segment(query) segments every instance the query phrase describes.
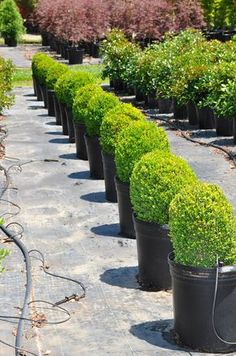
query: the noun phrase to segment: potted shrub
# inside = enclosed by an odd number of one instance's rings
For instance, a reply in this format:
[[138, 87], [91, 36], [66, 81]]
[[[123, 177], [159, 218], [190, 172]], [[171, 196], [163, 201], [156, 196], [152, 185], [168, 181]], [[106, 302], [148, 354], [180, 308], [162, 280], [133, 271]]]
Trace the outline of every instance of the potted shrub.
[[31, 67], [32, 69], [32, 74], [34, 90], [35, 93], [38, 101], [42, 101], [43, 99], [42, 93], [40, 87], [40, 85], [38, 75], [38, 66], [40, 62], [44, 60], [48, 56], [43, 53], [38, 53], [33, 56], [32, 61]]
[[47, 96], [47, 91], [46, 80], [49, 69], [55, 64], [55, 61], [50, 57], [46, 56], [44, 57], [43, 57], [38, 61], [36, 71], [36, 75], [38, 79], [39, 83], [39, 87], [41, 91], [41, 93], [44, 103], [44, 107], [46, 108], [48, 107]]
[[134, 122], [120, 132], [117, 138], [115, 149], [115, 157], [116, 171], [117, 175], [115, 180], [117, 193], [121, 234], [130, 238], [135, 238], [135, 234], [132, 216], [132, 209], [130, 199], [130, 179], [134, 165], [144, 154], [157, 149], [169, 152], [170, 149], [168, 139], [164, 130], [156, 126], [156, 124], [148, 121], [141, 122]]
[[103, 162], [104, 174], [106, 197], [107, 200], [113, 202], [117, 202], [117, 195], [115, 185], [115, 180], [116, 171], [114, 158], [115, 152], [115, 148], [119, 132], [126, 127], [135, 120], [144, 120], [145, 118], [144, 114], [138, 109], [131, 105], [132, 104], [121, 103], [107, 113], [103, 119], [100, 130], [101, 137], [100, 138], [100, 142], [102, 150], [102, 158]]
[[60, 103], [61, 113], [63, 132], [64, 135], [69, 135], [69, 142], [75, 142], [74, 134], [73, 115], [72, 111], [73, 101], [77, 90], [82, 87], [88, 84], [96, 83], [97, 79], [90, 73], [80, 71], [76, 71], [70, 70], [61, 76], [57, 81], [55, 87], [56, 94], [58, 98]]
[[102, 162], [101, 149], [99, 141], [100, 133], [100, 128], [104, 115], [112, 108], [118, 105], [120, 102], [118, 98], [112, 94], [104, 91], [95, 93], [89, 101], [87, 109], [87, 114], [85, 118], [85, 123], [86, 129], [85, 140], [87, 151], [90, 169], [90, 177], [97, 179], [103, 179], [104, 177], [103, 166]]
[[17, 46], [17, 42], [25, 32], [25, 29], [23, 25], [23, 19], [21, 16], [17, 6], [14, 0], [4, 0], [1, 2], [0, 9], [0, 33], [3, 38], [4, 38], [5, 42], [8, 46], [13, 47]]
[[131, 201], [134, 212], [134, 225], [136, 234], [138, 257], [138, 265], [139, 269], [138, 280], [142, 288], [149, 290], [158, 290], [169, 289], [171, 286], [171, 278], [169, 273], [168, 256], [172, 249], [171, 243], [169, 237], [169, 230], [168, 226], [169, 218], [169, 207], [170, 203], [176, 194], [184, 187], [197, 181], [196, 175], [184, 159], [164, 151], [153, 151], [146, 154], [135, 164], [130, 181], [130, 193]]
[[89, 101], [94, 94], [103, 92], [101, 86], [94, 84], [89, 84], [77, 90], [73, 103], [73, 116], [75, 136], [76, 150], [76, 155], [79, 159], [88, 160], [86, 147], [84, 137], [86, 131], [85, 128], [85, 121], [87, 113], [87, 109]]
[[2, 114], [4, 109], [6, 108], [10, 108], [14, 101], [14, 96], [12, 92], [13, 86], [13, 77], [15, 72], [15, 68], [11, 60], [6, 60], [2, 57], [0, 57], [0, 84], [1, 82], [0, 89], [0, 114]]
[[213, 184], [200, 183], [187, 187], [177, 194], [170, 205], [170, 236], [173, 244], [174, 254], [169, 258], [170, 270], [172, 278], [174, 310], [174, 329], [177, 337], [183, 344], [200, 351], [216, 353], [226, 353], [236, 350], [235, 338], [236, 328], [235, 321], [236, 315], [234, 306], [235, 302], [236, 272], [236, 222], [233, 207], [228, 201], [219, 187]]
[[69, 70], [67, 66], [66, 65], [61, 63], [55, 62], [55, 64], [48, 69], [46, 80], [47, 91], [48, 99], [47, 97], [48, 103], [48, 116], [56, 116], [56, 122], [57, 124], [61, 124], [61, 120], [60, 116], [59, 105], [56, 97], [55, 94], [54, 88], [58, 78]]

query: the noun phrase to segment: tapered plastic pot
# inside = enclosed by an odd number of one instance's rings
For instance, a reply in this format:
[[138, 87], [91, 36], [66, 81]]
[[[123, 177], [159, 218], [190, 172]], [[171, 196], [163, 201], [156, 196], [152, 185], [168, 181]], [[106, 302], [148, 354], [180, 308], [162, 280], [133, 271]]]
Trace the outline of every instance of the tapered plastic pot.
[[158, 101], [155, 95], [148, 95], [147, 101], [148, 99], [148, 105], [149, 109], [157, 109], [158, 107]]
[[5, 38], [5, 44], [9, 46], [10, 47], [16, 47], [17, 45], [17, 40], [15, 38], [7, 37], [9, 38]]
[[35, 84], [36, 93], [37, 97], [37, 101], [43, 101], [43, 99], [41, 87], [39, 82], [37, 78], [33, 77], [33, 80]]
[[145, 101], [145, 96], [140, 89], [135, 88], [135, 99], [138, 103], [139, 102]]
[[69, 141], [70, 143], [74, 143], [75, 141], [75, 135], [74, 131], [73, 116], [72, 109], [68, 107], [65, 107], [66, 115], [67, 119], [67, 123], [68, 131]]
[[168, 256], [173, 250], [171, 242], [169, 238], [169, 230], [168, 226], [141, 221], [134, 214], [133, 216], [134, 226], [136, 234], [138, 261], [138, 279], [139, 283], [143, 289], [155, 291], [166, 290], [171, 289], [171, 279], [168, 262]]
[[88, 160], [87, 152], [84, 135], [85, 135], [86, 131], [86, 128], [84, 123], [75, 122], [74, 120], [75, 143], [76, 145], [76, 157], [82, 160]]
[[102, 156], [104, 172], [105, 189], [106, 199], [110, 202], [117, 202], [117, 194], [115, 185], [116, 167], [115, 163], [114, 156], [110, 154], [108, 154], [102, 151]]
[[132, 207], [130, 199], [130, 187], [128, 183], [121, 182], [116, 176], [115, 178], [115, 182], [117, 194], [118, 207], [119, 215], [120, 231], [120, 235], [124, 236], [125, 237], [135, 239], [136, 237], [134, 228], [133, 217], [132, 218], [133, 212]]
[[47, 95], [48, 111], [48, 116], [55, 116], [54, 100], [55, 92], [56, 91], [52, 90], [47, 89]]
[[38, 97], [38, 91], [36, 78], [32, 75], [33, 84], [34, 96]]
[[164, 114], [167, 113], [172, 113], [173, 111], [173, 100], [171, 99], [158, 99], [159, 114], [160, 113]]
[[69, 64], [82, 64], [83, 62], [84, 49], [79, 49], [76, 47], [68, 47], [68, 54]]
[[[178, 340], [183, 344], [195, 350], [214, 353], [226, 353], [236, 351], [236, 310], [235, 306], [236, 286], [236, 269], [226, 272], [219, 272], [217, 293], [215, 295], [216, 277], [216, 269], [198, 268], [181, 265], [174, 262], [174, 256], [172, 253], [169, 257], [170, 270], [172, 281], [174, 313], [174, 329]], [[232, 346], [220, 340], [219, 337], [228, 342], [233, 342]], [[214, 298], [216, 295], [215, 308], [214, 308]]]
[[123, 80], [119, 79], [113, 79], [113, 85], [114, 89], [116, 92], [120, 92], [124, 91], [125, 87], [125, 82], [124, 84]]
[[68, 127], [66, 111], [65, 105], [60, 102], [59, 103], [60, 110], [61, 122], [63, 135], [68, 135]]
[[94, 179], [98, 179], [99, 180], [104, 179], [103, 165], [102, 161], [101, 148], [98, 137], [89, 137], [89, 136], [85, 134], [84, 136], [85, 140], [88, 158], [90, 170], [90, 177]]
[[54, 104], [54, 108], [56, 120], [56, 125], [61, 125], [61, 114], [60, 109], [59, 102], [55, 94], [53, 98]]
[[43, 99], [44, 104], [44, 108], [47, 108], [48, 107], [47, 96], [47, 88], [41, 84], [40, 85], [41, 94]]
[[236, 143], [236, 118], [234, 118], [233, 121], [233, 141], [235, 145]]
[[228, 136], [233, 136], [233, 120], [224, 118], [216, 117], [216, 132], [217, 136], [225, 136], [230, 137]]
[[213, 110], [207, 107], [201, 108], [197, 107], [197, 111], [199, 126], [200, 129], [214, 129], [216, 125], [215, 124], [215, 120]]
[[189, 124], [193, 126], [198, 126], [199, 124], [198, 118], [197, 111], [195, 103], [191, 102], [187, 104], [187, 111]]
[[184, 105], [181, 106], [176, 103], [176, 100], [174, 100], [173, 103], [174, 119], [177, 120], [183, 120], [187, 119], [187, 107]]

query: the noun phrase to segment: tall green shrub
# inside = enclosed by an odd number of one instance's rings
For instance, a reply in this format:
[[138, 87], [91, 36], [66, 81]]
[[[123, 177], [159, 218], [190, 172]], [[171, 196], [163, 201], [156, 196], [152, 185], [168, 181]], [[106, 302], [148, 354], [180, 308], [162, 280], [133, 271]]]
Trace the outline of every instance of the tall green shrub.
[[2, 113], [5, 108], [9, 108], [13, 103], [14, 99], [14, 95], [12, 94], [13, 84], [13, 78], [15, 70], [15, 66], [13, 64], [11, 60], [5, 60], [4, 58], [0, 57], [0, 113]]
[[1, 36], [5, 39], [12, 39], [18, 41], [21, 37], [24, 32], [25, 32], [23, 24], [23, 20], [20, 14], [17, 6], [14, 0], [3, 0], [0, 4], [0, 30]]

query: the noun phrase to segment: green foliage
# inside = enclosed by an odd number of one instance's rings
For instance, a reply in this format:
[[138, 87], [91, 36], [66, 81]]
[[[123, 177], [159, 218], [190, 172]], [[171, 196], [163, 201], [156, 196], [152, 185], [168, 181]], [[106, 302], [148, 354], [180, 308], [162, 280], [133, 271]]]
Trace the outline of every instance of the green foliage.
[[119, 99], [114, 95], [110, 93], [104, 91], [101, 93], [99, 92], [95, 93], [89, 101], [87, 109], [87, 114], [85, 120], [86, 130], [87, 134], [91, 137], [96, 136], [100, 136], [100, 126], [101, 126], [104, 115], [112, 108], [119, 104]]
[[144, 114], [138, 109], [131, 105], [132, 104], [121, 103], [114, 108], [109, 111], [105, 116], [102, 121], [100, 132], [101, 135], [100, 140], [103, 152], [114, 155], [115, 153], [115, 148], [117, 140], [118, 135], [122, 129], [126, 128], [134, 120], [144, 120], [145, 118]]
[[5, 60], [4, 58], [0, 57], [0, 113], [2, 113], [5, 108], [8, 108], [13, 104], [14, 100], [14, 96], [11, 91], [13, 87], [13, 79], [15, 71], [15, 67], [12, 62], [11, 60]]
[[168, 224], [169, 220], [169, 205], [177, 193], [186, 186], [196, 183], [197, 179], [196, 175], [186, 161], [176, 155], [166, 152], [158, 150], [147, 153], [135, 164], [131, 177], [130, 184], [130, 195], [134, 211], [140, 220], [159, 224]]
[[23, 20], [20, 14], [16, 4], [14, 0], [3, 0], [0, 4], [0, 32], [2, 37], [6, 39], [10, 39], [19, 40], [25, 31], [24, 28], [23, 24]]
[[170, 233], [173, 244], [175, 255], [175, 262], [183, 264], [198, 267], [206, 267], [210, 268], [216, 266], [217, 257], [227, 265], [232, 264], [236, 265], [236, 220], [234, 215], [233, 208], [224, 195], [223, 191], [216, 185], [204, 183], [199, 183], [193, 186], [185, 188], [174, 198], [170, 205]]
[[47, 82], [46, 83], [48, 72], [52, 66], [53, 67], [55, 64], [55, 62], [51, 57], [47, 56], [43, 56], [45, 57], [40, 57], [40, 59], [38, 61], [34, 62], [33, 69], [34, 67], [34, 73], [41, 85], [46, 86]]
[[57, 81], [59, 77], [69, 71], [69, 69], [67, 65], [61, 63], [55, 62], [54, 63], [52, 66], [50, 66], [47, 72], [46, 81], [46, 85], [48, 89], [52, 89], [53, 90]]
[[120, 181], [129, 183], [133, 168], [136, 162], [146, 153], [150, 152], [154, 150], [162, 150], [168, 152], [170, 151], [170, 148], [167, 136], [165, 132], [162, 128], [157, 127], [155, 123], [148, 122], [148, 121], [141, 122], [137, 121], [139, 122], [134, 122], [120, 132], [118, 136], [116, 145], [115, 154], [115, 159], [117, 171], [117, 175]]
[[213, 106], [214, 106], [214, 110], [217, 116], [223, 118], [228, 119], [232, 119], [236, 118], [236, 99], [235, 101], [236, 95], [236, 84], [235, 79], [233, 80], [227, 82], [229, 83], [225, 84], [222, 84], [220, 88], [220, 92], [218, 98], [215, 102]]
[[70, 70], [61, 76], [60, 77], [57, 81], [55, 87], [55, 91], [57, 96], [61, 103], [62, 103], [72, 108], [74, 98], [78, 89], [88, 84], [91, 84], [96, 83], [97, 80], [96, 77], [89, 73], [77, 71]]
[[81, 123], [85, 123], [86, 118], [88, 114], [88, 106], [89, 100], [94, 96], [92, 95], [103, 93], [103, 89], [99, 85], [95, 84], [88, 84], [78, 90], [77, 90], [73, 103], [73, 117], [74, 121]]
[[224, 29], [224, 28], [229, 29], [233, 29], [235, 28], [236, 20], [236, 4], [235, 0], [201, 0], [202, 5], [203, 7], [205, 18], [207, 22], [209, 28]]
[[31, 66], [32, 70], [32, 74], [36, 77], [37, 77], [37, 69], [39, 62], [47, 58], [48, 56], [46, 54], [39, 52], [40, 53], [36, 53], [32, 58]]
[[[10, 251], [9, 250], [0, 248], [0, 273], [1, 273], [5, 270], [2, 265], [2, 261], [10, 254]], [[1, 217], [0, 221], [0, 225], [3, 225], [4, 223], [4, 221]]]
[[132, 78], [132, 76], [135, 71], [135, 65], [134, 65], [136, 57], [141, 53], [140, 47], [133, 43], [128, 40], [125, 35], [121, 30], [113, 29], [107, 36], [106, 40], [103, 41], [101, 48], [101, 52], [103, 56], [103, 63], [105, 66], [103, 72], [103, 79], [107, 76], [112, 79], [121, 79], [128, 80], [128, 78]]

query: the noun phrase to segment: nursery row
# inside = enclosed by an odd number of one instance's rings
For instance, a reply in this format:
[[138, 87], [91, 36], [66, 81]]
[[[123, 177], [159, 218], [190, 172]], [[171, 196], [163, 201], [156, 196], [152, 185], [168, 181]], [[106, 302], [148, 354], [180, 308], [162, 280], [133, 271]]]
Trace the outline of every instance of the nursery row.
[[38, 26], [42, 33], [49, 33], [53, 35], [58, 39], [72, 42], [76, 45], [82, 41], [91, 42], [104, 38], [106, 32], [113, 28], [118, 28], [123, 29], [128, 36], [140, 40], [161, 39], [165, 32], [177, 32], [187, 27], [202, 28], [205, 24], [200, 3], [196, 0], [184, 0], [180, 1], [176, 0], [150, 0], [141, 2], [137, 0], [126, 1], [122, 0], [79, 0], [57, 0], [52, 2], [45, 0], [39, 0], [31, 21]]
[[216, 127], [217, 135], [233, 136], [236, 141], [236, 134], [233, 130], [236, 118], [236, 103], [235, 99], [236, 87], [235, 83], [236, 71], [236, 41], [230, 41], [223, 43], [216, 40], [207, 41], [200, 31], [192, 30], [182, 31], [178, 36], [168, 36], [164, 42], [152, 45], [142, 51], [138, 45], [129, 41], [121, 31], [112, 30], [102, 45], [102, 50], [105, 67], [104, 74], [110, 77], [111, 83], [118, 89], [127, 88], [130, 92], [135, 91], [138, 99], [144, 99], [145, 95], [149, 101], [155, 100], [154, 105], [159, 105], [160, 114], [174, 111], [176, 119], [184, 119], [188, 118], [191, 125], [198, 125], [202, 129], [212, 129]]
[[236, 274], [233, 268], [223, 269], [222, 264], [228, 266], [236, 264], [236, 219], [232, 207], [218, 186], [201, 182], [186, 161], [172, 153], [165, 131], [146, 118], [141, 111], [130, 104], [122, 103], [114, 94], [104, 91], [95, 78], [90, 74], [74, 71], [43, 54], [36, 54], [33, 59], [32, 66], [35, 91], [39, 101], [43, 99], [50, 116], [56, 116], [56, 124], [62, 125], [63, 133], [69, 136], [69, 142], [76, 142], [77, 157], [84, 160], [88, 158], [91, 178], [104, 179], [107, 201], [118, 202], [121, 235], [130, 238], [136, 238], [138, 255], [138, 281], [144, 290], [163, 290], [173, 288], [175, 332], [182, 343], [194, 349], [215, 352], [228, 352], [236, 349], [236, 344], [228, 342], [235, 336], [234, 290], [236, 285]]

